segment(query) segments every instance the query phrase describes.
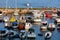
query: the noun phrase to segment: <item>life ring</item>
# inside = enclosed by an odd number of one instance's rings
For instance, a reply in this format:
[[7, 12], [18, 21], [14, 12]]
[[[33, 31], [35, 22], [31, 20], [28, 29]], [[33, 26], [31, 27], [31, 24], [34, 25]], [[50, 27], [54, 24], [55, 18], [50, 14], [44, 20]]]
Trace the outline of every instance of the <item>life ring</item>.
[[51, 38], [52, 34], [51, 32], [46, 32], [45, 35], [46, 40], [47, 39]]

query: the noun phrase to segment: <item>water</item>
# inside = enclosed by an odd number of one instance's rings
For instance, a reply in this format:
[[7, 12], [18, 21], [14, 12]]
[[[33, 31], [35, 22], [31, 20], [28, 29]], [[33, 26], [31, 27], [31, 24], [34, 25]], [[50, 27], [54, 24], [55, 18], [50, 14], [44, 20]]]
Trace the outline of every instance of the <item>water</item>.
[[[15, 7], [20, 8], [26, 8], [27, 7], [26, 4], [29, 3], [31, 5], [28, 7], [36, 8], [49, 7], [55, 8], [54, 7], [60, 8], [60, 0], [7, 0], [7, 7], [10, 8], [17, 8]], [[0, 0], [0, 8], [2, 8], [6, 7], [6, 0]], [[16, 4], [17, 2], [17, 6]]]

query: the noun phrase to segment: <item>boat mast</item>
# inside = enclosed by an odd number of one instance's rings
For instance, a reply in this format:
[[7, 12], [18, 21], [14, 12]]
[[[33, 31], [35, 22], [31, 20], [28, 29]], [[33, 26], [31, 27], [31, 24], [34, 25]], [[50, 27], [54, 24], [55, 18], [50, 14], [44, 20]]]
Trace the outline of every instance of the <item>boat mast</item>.
[[15, 7], [17, 11], [17, 0], [15, 0]]
[[8, 0], [6, 0], [6, 9], [7, 11], [7, 6], [8, 2], [7, 4]]

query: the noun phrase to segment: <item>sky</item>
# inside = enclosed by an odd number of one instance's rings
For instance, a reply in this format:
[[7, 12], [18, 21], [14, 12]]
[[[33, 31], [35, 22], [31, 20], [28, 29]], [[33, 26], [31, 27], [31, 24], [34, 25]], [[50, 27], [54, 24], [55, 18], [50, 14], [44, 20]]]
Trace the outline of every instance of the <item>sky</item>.
[[[31, 5], [29, 7], [37, 8], [46, 7], [50, 7], [54, 8], [55, 7], [60, 8], [60, 0], [0, 0], [0, 8], [7, 8], [5, 7], [10, 8], [26, 8], [27, 7], [26, 4], [29, 3]], [[6, 2], [7, 2], [7, 3], [6, 4]], [[6, 7], [6, 5], [7, 5], [7, 6]]]

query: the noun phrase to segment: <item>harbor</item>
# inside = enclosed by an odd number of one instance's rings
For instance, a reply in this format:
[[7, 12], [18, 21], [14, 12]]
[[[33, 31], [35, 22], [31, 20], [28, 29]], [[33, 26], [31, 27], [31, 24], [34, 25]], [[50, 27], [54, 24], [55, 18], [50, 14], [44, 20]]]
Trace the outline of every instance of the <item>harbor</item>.
[[2, 0], [0, 3], [1, 4], [0, 7], [0, 40], [60, 40], [60, 7], [59, 0], [54, 0], [56, 1], [52, 0], [53, 1], [49, 0], [50, 1], [46, 0], [46, 2], [43, 0], [32, 0], [34, 1], [30, 0], [29, 1], [27, 0], [22, 1], [24, 0], [9, 0], [11, 1], [7, 0]]

